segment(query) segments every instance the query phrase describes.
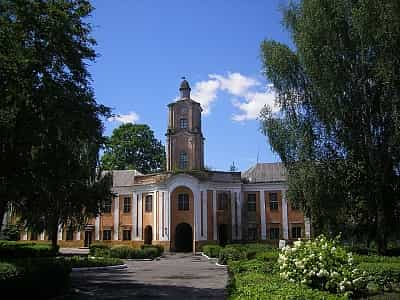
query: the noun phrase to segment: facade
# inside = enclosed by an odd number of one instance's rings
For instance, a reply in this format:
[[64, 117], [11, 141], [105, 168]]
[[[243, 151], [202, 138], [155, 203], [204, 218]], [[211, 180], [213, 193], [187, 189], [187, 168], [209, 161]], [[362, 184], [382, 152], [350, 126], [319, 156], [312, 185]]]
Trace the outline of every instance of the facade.
[[[113, 170], [113, 190], [116, 196], [106, 206], [101, 216], [92, 220], [79, 232], [60, 227], [58, 239], [61, 246], [67, 247], [88, 246], [91, 242], [98, 241], [114, 244], [126, 244], [134, 246], [145, 244], [159, 244], [173, 251], [189, 251], [207, 243], [227, 244], [231, 242], [252, 241], [277, 243], [281, 239], [287, 240], [310, 237], [310, 224], [299, 209], [292, 206], [285, 195], [286, 187], [285, 171], [281, 163], [258, 164], [243, 173], [236, 172], [209, 171], [204, 169], [204, 139], [201, 128], [201, 107], [199, 103], [190, 98], [190, 87], [187, 81], [183, 80], [180, 87], [180, 99], [168, 105], [169, 110], [167, 134], [167, 163], [166, 172], [144, 175], [134, 170]], [[46, 234], [35, 235], [23, 232], [21, 240], [33, 239], [44, 240]]]

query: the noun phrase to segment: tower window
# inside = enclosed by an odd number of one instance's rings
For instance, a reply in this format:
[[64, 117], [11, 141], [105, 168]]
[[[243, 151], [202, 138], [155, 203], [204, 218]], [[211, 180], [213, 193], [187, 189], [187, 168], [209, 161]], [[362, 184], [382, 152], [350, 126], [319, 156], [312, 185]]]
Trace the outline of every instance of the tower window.
[[178, 197], [178, 210], [189, 210], [189, 195], [187, 194], [179, 194]]
[[188, 126], [188, 120], [185, 118], [181, 118], [180, 121], [180, 128], [182, 129], [186, 129]]
[[179, 168], [182, 169], [186, 169], [187, 167], [187, 153], [183, 151], [181, 151], [179, 157]]
[[153, 199], [152, 195], [147, 195], [145, 199], [145, 212], [152, 212], [152, 205]]
[[278, 210], [278, 200], [277, 193], [273, 192], [271, 192], [270, 194], [269, 192], [269, 197], [270, 201], [269, 202], [270, 206], [270, 210]]

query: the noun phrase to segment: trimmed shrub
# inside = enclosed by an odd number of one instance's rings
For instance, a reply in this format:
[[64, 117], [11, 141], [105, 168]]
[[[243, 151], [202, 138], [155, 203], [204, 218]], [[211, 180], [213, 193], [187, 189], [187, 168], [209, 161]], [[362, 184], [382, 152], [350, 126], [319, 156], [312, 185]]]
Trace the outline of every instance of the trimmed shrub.
[[93, 243], [95, 244], [90, 245], [89, 250], [89, 255], [93, 256], [104, 257], [109, 257], [110, 255], [110, 251], [111, 247], [109, 245], [105, 244], [97, 243]]
[[54, 250], [50, 244], [21, 243], [13, 241], [0, 241], [0, 258], [15, 258], [38, 257], [50, 257], [58, 255], [59, 246]]
[[142, 249], [153, 248], [157, 249], [157, 255], [156, 255], [157, 257], [162, 255], [164, 252], [164, 247], [161, 245], [141, 245], [140, 248]]
[[138, 249], [127, 246], [117, 246], [110, 249], [110, 256], [113, 257], [124, 259], [153, 259], [159, 256], [159, 253], [160, 249], [155, 247], [146, 247], [143, 249]]
[[243, 259], [247, 259], [247, 255], [248, 253], [244, 250], [239, 249], [234, 247], [227, 247], [220, 250], [219, 255], [218, 262], [221, 264], [227, 264], [229, 260], [230, 261], [232, 260], [233, 261]]
[[71, 256], [73, 257], [69, 257], [63, 258], [67, 264], [68, 263], [71, 268], [93, 267], [100, 267], [107, 266], [120, 265], [124, 264], [122, 260], [118, 258], [92, 258], [77, 256]]
[[202, 249], [203, 253], [209, 257], [216, 258], [218, 258], [220, 253], [221, 249], [224, 249], [221, 246], [217, 245], [205, 245], [201, 247], [203, 248]]
[[71, 269], [68, 263], [61, 259], [53, 258], [28, 258], [22, 259], [11, 259], [8, 263], [15, 267], [6, 266], [1, 270], [5, 272], [5, 275], [1, 275], [0, 284], [0, 290], [5, 294], [11, 293], [16, 298], [23, 296], [28, 296], [34, 294], [35, 296], [46, 297], [58, 295], [69, 287], [70, 280], [69, 276]]
[[361, 263], [357, 266], [360, 270], [365, 271], [370, 275], [370, 281], [374, 283], [381, 289], [387, 289], [392, 290], [394, 285], [400, 284], [400, 263], [398, 262], [392, 263], [394, 262], [381, 262], [377, 263], [371, 262], [365, 262]]

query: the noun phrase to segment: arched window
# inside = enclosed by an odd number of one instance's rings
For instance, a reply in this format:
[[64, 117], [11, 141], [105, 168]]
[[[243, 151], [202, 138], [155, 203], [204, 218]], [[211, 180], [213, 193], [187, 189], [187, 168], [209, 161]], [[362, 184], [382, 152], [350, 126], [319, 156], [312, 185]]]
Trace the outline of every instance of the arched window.
[[182, 129], [186, 129], [188, 126], [188, 120], [185, 118], [181, 118], [180, 121], [180, 128]]
[[187, 153], [185, 151], [181, 151], [179, 157], [179, 168], [182, 169], [186, 169], [187, 167]]
[[145, 199], [145, 212], [152, 212], [152, 203], [153, 199], [152, 195], [147, 195]]
[[179, 194], [178, 197], [178, 210], [189, 210], [189, 195], [185, 193], [183, 194]]

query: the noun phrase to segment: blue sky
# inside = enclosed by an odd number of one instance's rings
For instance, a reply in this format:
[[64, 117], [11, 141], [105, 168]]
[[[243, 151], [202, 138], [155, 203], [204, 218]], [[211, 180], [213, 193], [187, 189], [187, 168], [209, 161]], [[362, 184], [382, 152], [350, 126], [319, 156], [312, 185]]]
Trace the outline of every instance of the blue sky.
[[259, 132], [259, 123], [256, 119], [259, 108], [266, 104], [273, 105], [274, 92], [269, 89], [267, 80], [261, 73], [260, 44], [263, 39], [274, 39], [285, 43], [289, 43], [289, 35], [281, 25], [281, 14], [278, 7], [286, 2], [282, 0], [225, 1], [219, 0], [188, 1], [116, 0], [110, 1], [98, 0], [93, 2], [95, 9], [89, 21], [94, 25], [93, 35], [98, 43], [96, 49], [100, 56], [90, 68], [97, 101], [113, 108], [113, 112], [121, 116], [111, 121], [106, 121], [106, 135], [110, 135], [113, 129], [120, 125], [122, 120], [148, 124], [164, 144], [167, 121], [167, 104], [175, 100], [179, 93], [178, 89], [182, 75], [187, 78], [192, 88], [192, 98], [201, 103], [205, 112], [203, 116], [203, 133], [205, 137], [205, 159], [206, 165], [218, 170], [228, 170], [233, 160], [241, 172], [255, 163], [258, 155], [260, 162], [276, 162], [280, 158], [272, 152], [266, 138]]

